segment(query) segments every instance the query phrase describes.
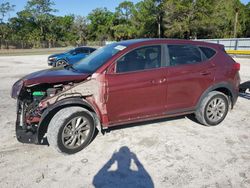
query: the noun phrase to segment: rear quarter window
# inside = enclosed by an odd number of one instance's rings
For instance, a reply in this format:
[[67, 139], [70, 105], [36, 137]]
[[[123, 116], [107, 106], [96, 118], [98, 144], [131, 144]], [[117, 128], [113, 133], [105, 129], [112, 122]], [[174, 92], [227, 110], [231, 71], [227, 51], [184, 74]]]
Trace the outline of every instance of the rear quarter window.
[[209, 59], [213, 57], [216, 53], [216, 51], [210, 48], [206, 47], [199, 47], [200, 49], [203, 53], [207, 59]]
[[199, 63], [203, 61], [202, 53], [199, 49], [198, 47], [191, 45], [168, 45], [168, 49], [170, 64], [172, 66], [185, 65], [190, 64], [194, 64]]

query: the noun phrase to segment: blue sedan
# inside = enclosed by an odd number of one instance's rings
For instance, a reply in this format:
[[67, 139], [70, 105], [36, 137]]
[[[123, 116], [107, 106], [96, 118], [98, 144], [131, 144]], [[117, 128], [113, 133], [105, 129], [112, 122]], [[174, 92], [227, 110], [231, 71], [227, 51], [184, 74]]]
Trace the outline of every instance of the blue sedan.
[[84, 47], [78, 47], [74, 49], [72, 49], [63, 53], [58, 54], [54, 54], [48, 57], [48, 65], [50, 66], [57, 67], [62, 66], [71, 65], [79, 61], [87, 56], [96, 50], [96, 49], [91, 47], [87, 47], [83, 46]]

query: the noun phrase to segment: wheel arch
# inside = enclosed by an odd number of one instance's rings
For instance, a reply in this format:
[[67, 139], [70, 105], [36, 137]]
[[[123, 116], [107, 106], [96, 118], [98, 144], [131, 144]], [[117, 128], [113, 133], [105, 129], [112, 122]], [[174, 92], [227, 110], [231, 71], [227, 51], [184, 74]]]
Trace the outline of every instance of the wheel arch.
[[211, 86], [203, 92], [203, 93], [199, 99], [199, 100], [196, 106], [196, 109], [199, 108], [200, 105], [203, 99], [206, 97], [209, 92], [214, 91], [218, 91], [224, 93], [225, 95], [229, 97], [229, 102], [231, 106], [232, 109], [237, 98], [237, 93], [236, 95], [233, 89], [233, 87], [230, 83], [226, 82], [220, 82], [222, 83], [218, 83]]
[[37, 128], [37, 143], [41, 143], [42, 140], [47, 131], [49, 123], [56, 113], [62, 109], [67, 107], [78, 106], [83, 108], [92, 113], [90, 114], [93, 118], [95, 122], [97, 128], [100, 130], [102, 129], [100, 121], [100, 117], [99, 114], [91, 104], [89, 104], [89, 102], [82, 98], [78, 97], [72, 97], [70, 98], [64, 99], [47, 108], [43, 113], [41, 117], [41, 119]]
[[56, 62], [57, 62], [61, 60], [66, 61], [64, 62], [68, 62], [67, 58], [65, 57], [63, 57], [56, 60]]

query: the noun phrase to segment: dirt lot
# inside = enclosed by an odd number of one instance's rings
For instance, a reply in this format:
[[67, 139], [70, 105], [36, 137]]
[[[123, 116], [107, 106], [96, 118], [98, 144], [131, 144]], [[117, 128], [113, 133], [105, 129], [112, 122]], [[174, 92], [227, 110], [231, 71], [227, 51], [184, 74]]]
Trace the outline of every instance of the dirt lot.
[[[46, 146], [21, 144], [16, 141], [14, 125], [15, 119], [15, 100], [10, 98], [10, 90], [13, 83], [27, 73], [46, 68], [46, 56], [40, 56], [0, 57], [0, 124], [1, 130], [0, 145], [0, 187], [100, 187], [179, 187], [246, 187], [250, 187], [250, 100], [240, 97], [234, 110], [229, 113], [225, 121], [217, 127], [205, 127], [194, 122], [186, 117], [182, 117], [147, 123], [143, 123], [138, 126], [114, 130], [104, 136], [99, 134], [91, 144], [83, 151], [70, 157], [58, 153]], [[250, 59], [236, 59], [241, 63], [242, 69], [241, 73], [242, 81], [250, 80]]]

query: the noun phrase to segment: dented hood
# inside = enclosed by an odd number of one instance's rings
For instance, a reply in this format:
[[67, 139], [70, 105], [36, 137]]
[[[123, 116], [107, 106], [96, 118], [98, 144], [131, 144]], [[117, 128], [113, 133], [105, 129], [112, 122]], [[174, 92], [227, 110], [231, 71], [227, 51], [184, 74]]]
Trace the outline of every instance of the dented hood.
[[24, 86], [34, 85], [39, 84], [45, 83], [49, 83], [53, 84], [53, 83], [72, 82], [79, 82], [85, 80], [91, 74], [86, 73], [82, 73], [74, 71], [70, 69], [70, 70], [62, 68], [51, 68], [53, 69], [48, 69], [32, 73], [26, 76], [22, 79], [23, 81]]

